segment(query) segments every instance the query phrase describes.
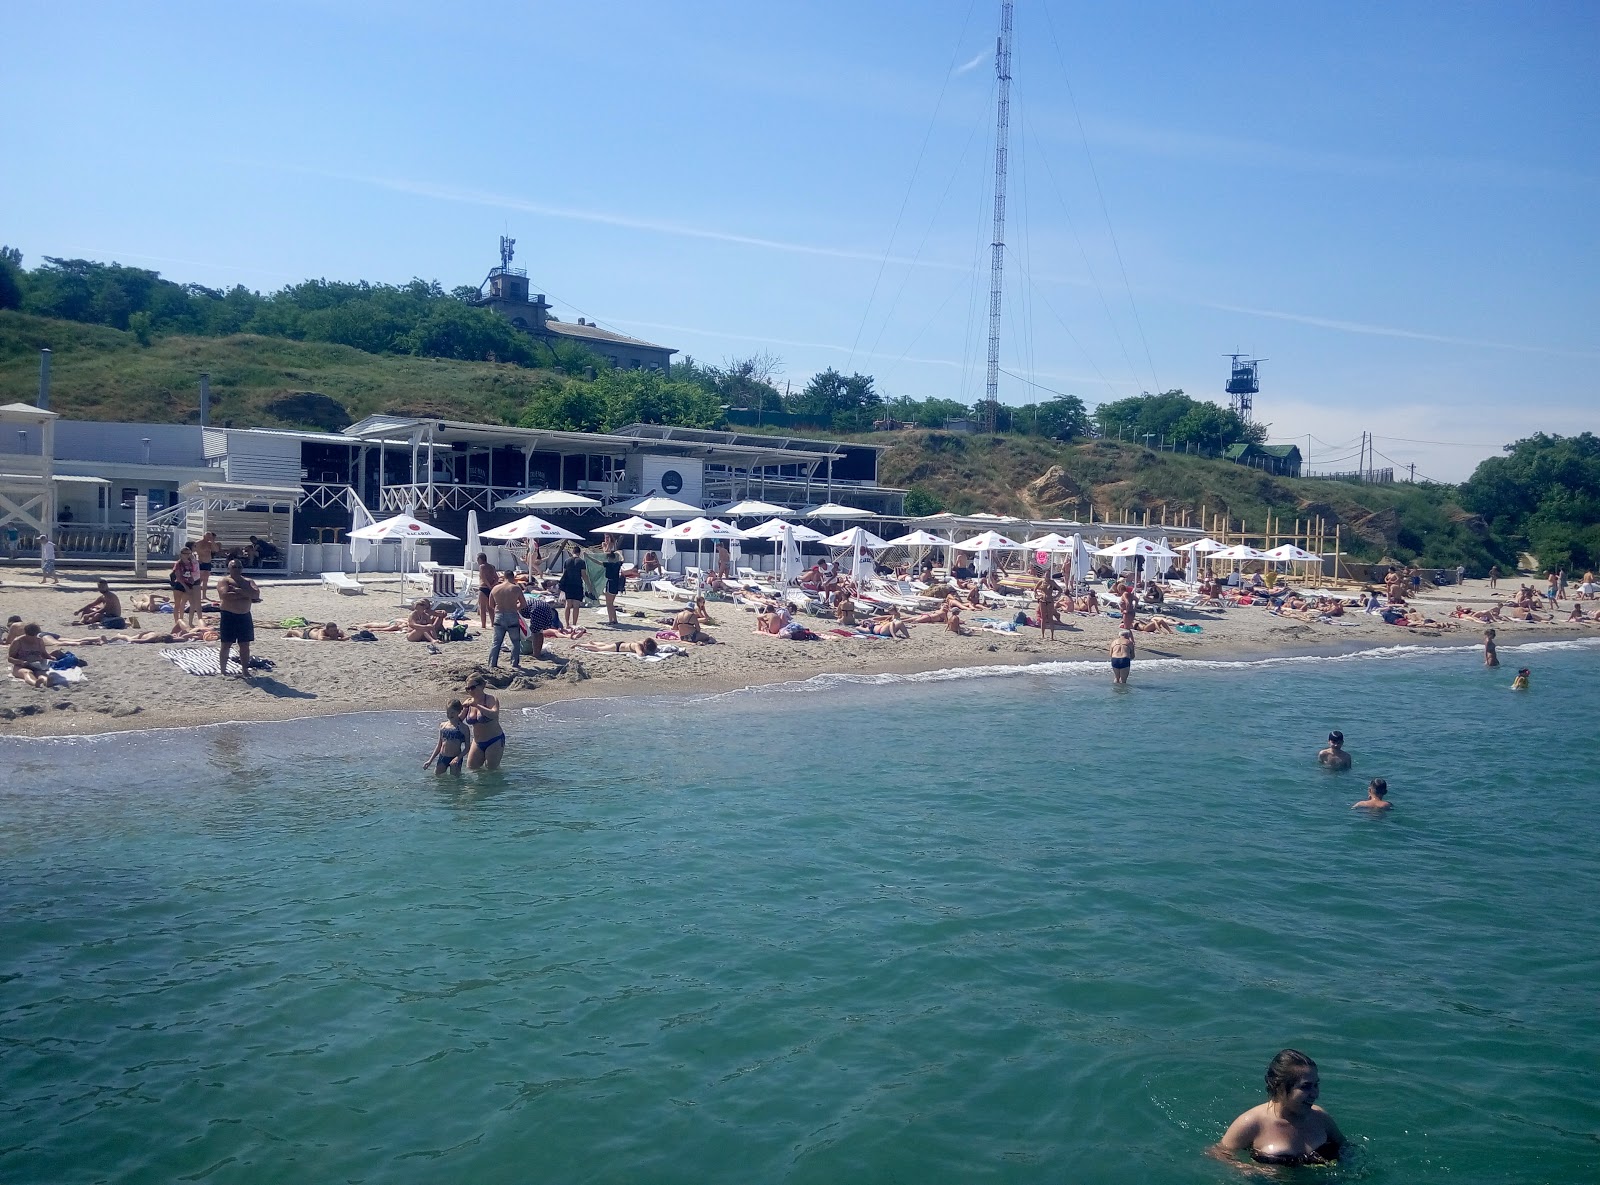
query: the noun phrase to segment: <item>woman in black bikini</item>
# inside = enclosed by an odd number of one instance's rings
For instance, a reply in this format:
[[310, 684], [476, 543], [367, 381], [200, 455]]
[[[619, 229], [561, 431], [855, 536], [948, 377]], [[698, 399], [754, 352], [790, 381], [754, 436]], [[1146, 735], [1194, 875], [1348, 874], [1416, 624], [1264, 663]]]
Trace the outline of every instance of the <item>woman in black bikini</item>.
[[492, 610], [490, 595], [494, 587], [499, 581], [499, 574], [494, 565], [490, 564], [485, 553], [479, 553], [477, 557], [477, 571], [480, 584], [479, 589], [478, 606], [480, 614], [480, 628], [488, 629]]
[[505, 750], [505, 734], [500, 723], [500, 706], [498, 698], [486, 692], [486, 678], [480, 674], [469, 677], [466, 685], [467, 697], [464, 703], [462, 720], [471, 730], [471, 742], [465, 768], [472, 770], [484, 769], [495, 770], [500, 766]]
[[1333, 1118], [1316, 1103], [1321, 1088], [1316, 1064], [1306, 1055], [1294, 1049], [1283, 1049], [1271, 1060], [1264, 1077], [1269, 1099], [1238, 1117], [1211, 1152], [1219, 1158], [1232, 1161], [1237, 1153], [1246, 1150], [1257, 1163], [1277, 1165], [1319, 1165], [1336, 1163], [1346, 1142]]
[[614, 626], [618, 624], [615, 605], [615, 597], [624, 591], [624, 581], [621, 574], [625, 561], [615, 550], [615, 545], [609, 542], [601, 562], [605, 578], [604, 601], [608, 617], [608, 623]]
[[460, 774], [467, 747], [468, 737], [463, 725], [462, 713], [465, 707], [460, 699], [451, 699], [447, 706], [447, 719], [439, 725], [437, 742], [433, 751], [423, 763], [423, 768], [435, 767], [436, 774], [441, 777], [450, 772]]

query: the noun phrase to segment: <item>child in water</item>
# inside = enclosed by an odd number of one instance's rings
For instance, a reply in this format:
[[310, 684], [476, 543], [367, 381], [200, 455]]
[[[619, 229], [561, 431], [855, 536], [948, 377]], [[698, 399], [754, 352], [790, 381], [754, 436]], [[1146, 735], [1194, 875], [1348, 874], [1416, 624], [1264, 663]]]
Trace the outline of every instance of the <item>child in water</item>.
[[1374, 778], [1369, 783], [1367, 790], [1368, 797], [1353, 804], [1351, 809], [1389, 810], [1392, 805], [1387, 799], [1387, 781], [1382, 778]]
[[452, 699], [447, 705], [447, 720], [440, 724], [435, 748], [423, 764], [423, 769], [432, 766], [437, 760], [436, 775], [442, 776], [449, 772], [460, 774], [467, 743], [467, 734], [462, 722], [463, 704], [460, 699]]
[[1530, 668], [1522, 668], [1518, 670], [1512, 685], [1512, 690], [1526, 691], [1530, 689]]

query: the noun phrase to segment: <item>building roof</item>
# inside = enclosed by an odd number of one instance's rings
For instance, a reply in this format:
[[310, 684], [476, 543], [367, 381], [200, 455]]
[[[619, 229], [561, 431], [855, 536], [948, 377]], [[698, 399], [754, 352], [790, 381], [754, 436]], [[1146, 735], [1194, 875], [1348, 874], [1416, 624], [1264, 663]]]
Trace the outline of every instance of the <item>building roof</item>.
[[1259, 444], [1252, 442], [1230, 444], [1224, 451], [1223, 456], [1228, 459], [1236, 459], [1253, 453], [1269, 455], [1282, 459], [1300, 455], [1298, 446], [1293, 444], [1280, 445]]
[[559, 321], [547, 319], [544, 327], [547, 332], [574, 339], [640, 347], [672, 353], [678, 352], [675, 348], [667, 347], [604, 329], [592, 324]]
[[690, 428], [662, 425], [635, 423], [616, 429], [616, 434], [646, 439], [695, 441], [741, 446], [775, 447], [819, 454], [841, 455], [847, 449], [872, 449], [880, 452], [892, 446], [799, 437], [784, 435]]

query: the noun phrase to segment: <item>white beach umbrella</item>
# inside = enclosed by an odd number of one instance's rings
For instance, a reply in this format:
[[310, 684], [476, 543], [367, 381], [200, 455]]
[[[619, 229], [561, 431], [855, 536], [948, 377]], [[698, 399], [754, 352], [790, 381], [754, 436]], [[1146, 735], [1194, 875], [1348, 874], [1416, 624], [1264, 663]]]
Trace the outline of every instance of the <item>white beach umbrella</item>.
[[1267, 558], [1265, 553], [1245, 544], [1236, 544], [1211, 553], [1209, 558], [1234, 561], [1251, 560], [1261, 560]]
[[1178, 546], [1177, 551], [1189, 551], [1207, 553], [1223, 550], [1224, 545], [1208, 537], [1187, 543]]
[[[477, 569], [477, 558], [482, 546], [479, 536], [479, 529], [476, 509], [470, 509], [467, 518], [467, 533], [462, 568], [475, 578]], [[472, 583], [469, 577], [468, 584]]]
[[786, 588], [798, 581], [801, 574], [801, 560], [799, 548], [794, 534], [795, 528], [793, 524], [785, 523], [779, 540], [780, 546], [777, 574], [780, 586]]
[[1320, 561], [1321, 557], [1315, 553], [1307, 551], [1295, 545], [1286, 543], [1262, 553], [1265, 558], [1270, 560], [1307, 563]]
[[497, 508], [518, 508], [532, 511], [583, 510], [599, 508], [602, 504], [599, 500], [580, 494], [557, 490], [543, 490], [499, 500]]
[[801, 516], [806, 518], [844, 520], [872, 517], [872, 512], [858, 508], [829, 502], [809, 509]]
[[988, 530], [972, 538], [955, 543], [954, 548], [961, 550], [979, 551], [984, 550], [1021, 550], [1024, 545], [992, 530]]
[[938, 546], [952, 546], [954, 541], [950, 539], [936, 535], [922, 529], [918, 529], [907, 534], [888, 540], [888, 546], [903, 546], [909, 548], [922, 548]]
[[361, 529], [373, 525], [375, 520], [361, 500], [351, 490], [349, 497], [349, 506], [351, 511], [350, 550], [352, 559], [358, 571], [361, 565], [372, 552], [373, 540], [355, 534]]
[[659, 561], [662, 572], [671, 572], [671, 561], [677, 557], [677, 547], [670, 535], [670, 531], [673, 525], [672, 519], [668, 518], [665, 524], [664, 530], [660, 532]]
[[1189, 547], [1185, 570], [1186, 582], [1192, 586], [1196, 584], [1198, 579], [1198, 549]]
[[1078, 582], [1084, 581], [1093, 569], [1093, 559], [1089, 545], [1078, 532], [1072, 537], [1074, 546], [1072, 553], [1074, 573]]
[[400, 569], [400, 598], [403, 605], [406, 596], [405, 580], [409, 566], [408, 557], [414, 557], [414, 548], [417, 541], [435, 539], [454, 540], [458, 537], [417, 519], [408, 514], [401, 514], [352, 531], [352, 537], [375, 542], [399, 542], [402, 547]]
[[715, 508], [714, 513], [718, 515], [737, 517], [781, 517], [796, 515], [794, 510], [778, 505], [758, 500], [745, 500], [731, 503]]
[[591, 530], [589, 534], [594, 535], [631, 536], [636, 537], [640, 535], [658, 535], [663, 531], [663, 527], [640, 516], [630, 516], [629, 518]]
[[745, 538], [775, 541], [781, 540], [786, 529], [792, 532], [793, 539], [798, 543], [821, 541], [825, 536], [820, 532], [803, 524], [798, 524], [775, 518], [743, 532]]
[[546, 542], [568, 540], [581, 540], [581, 536], [554, 525], [534, 515], [527, 515], [512, 522], [481, 532], [481, 538], [499, 540], [534, 540], [542, 543]]
[[694, 542], [698, 567], [700, 545], [704, 540], [729, 541], [744, 538], [743, 533], [725, 523], [700, 516], [674, 526], [670, 526], [659, 532], [664, 542], [663, 547], [670, 545], [675, 553], [678, 546], [687, 542]]
[[701, 515], [700, 508], [668, 497], [651, 495], [635, 501], [622, 507], [630, 513], [651, 518], [671, 518], [676, 519]]
[[1071, 551], [1074, 545], [1072, 539], [1053, 532], [1023, 542], [1023, 547], [1029, 550], [1051, 553], [1058, 553]]
[[888, 542], [864, 528], [854, 527], [830, 536], [820, 538], [817, 542], [833, 547], [863, 547], [875, 550], [889, 546]]

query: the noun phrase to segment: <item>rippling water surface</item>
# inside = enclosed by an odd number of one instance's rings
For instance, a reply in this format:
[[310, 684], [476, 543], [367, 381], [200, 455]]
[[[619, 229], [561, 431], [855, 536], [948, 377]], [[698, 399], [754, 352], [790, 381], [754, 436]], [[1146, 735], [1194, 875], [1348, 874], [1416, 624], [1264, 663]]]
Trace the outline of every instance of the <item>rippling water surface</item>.
[[[1259, 1093], [1265, 1061], [1291, 1043], [1319, 1060], [1325, 1104], [1360, 1147], [1340, 1170], [1282, 1170], [1285, 1179], [1512, 1182], [1599, 1180], [1600, 861], [1595, 851], [1600, 651], [1560, 646], [1502, 654], [1535, 667], [1533, 694], [1517, 695], [1465, 651], [1179, 670], [1141, 663], [1123, 694], [1095, 667], [952, 681], [825, 684], [691, 700], [593, 702], [540, 711], [515, 722], [505, 773], [442, 782], [417, 770], [435, 722], [384, 715], [62, 741], [4, 741], [0, 819], [0, 1181], [1215, 1182], [1239, 1178], [1201, 1152]], [[1345, 729], [1357, 769], [1329, 775], [1311, 761], [1328, 727]], [[1347, 809], [1373, 774], [1389, 778], [1396, 809], [1381, 819]]]

